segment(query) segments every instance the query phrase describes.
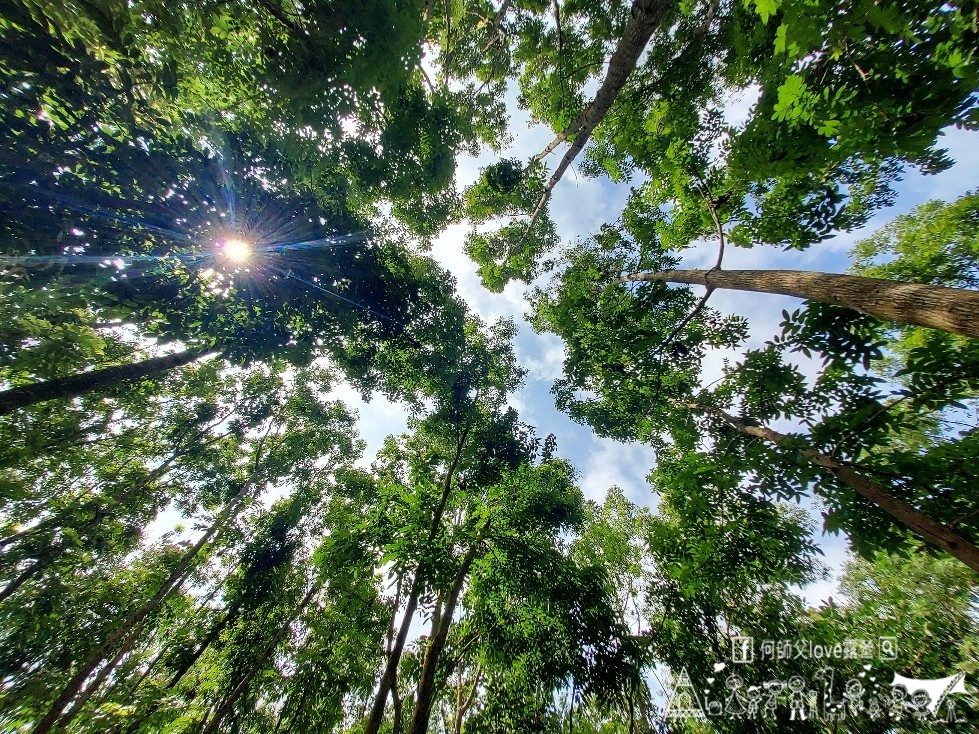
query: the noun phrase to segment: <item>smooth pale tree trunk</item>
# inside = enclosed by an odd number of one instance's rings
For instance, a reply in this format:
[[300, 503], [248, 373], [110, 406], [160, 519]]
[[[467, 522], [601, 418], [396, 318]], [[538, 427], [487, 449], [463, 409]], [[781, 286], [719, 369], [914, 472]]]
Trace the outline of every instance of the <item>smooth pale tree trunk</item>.
[[[946, 526], [929, 518], [912, 506], [888, 493], [871, 480], [833, 457], [812, 449], [801, 451], [802, 456], [815, 465], [827, 470], [843, 483], [888, 514], [897, 521], [931, 543], [941, 548], [975, 571], [979, 572], [979, 549], [964, 538]], [[719, 418], [744, 434], [778, 445], [784, 445], [789, 437], [766, 427], [748, 425], [720, 409], [688, 403], [687, 408]]]
[[206, 356], [217, 354], [217, 349], [188, 349], [174, 354], [151, 358], [131, 364], [113, 366], [13, 388], [0, 392], [0, 416], [46, 401], [59, 398], [73, 398], [89, 392], [106, 390], [119, 384], [135, 381], [189, 363]]
[[307, 607], [321, 587], [322, 583], [314, 583], [285, 623], [280, 628], [273, 638], [262, 651], [257, 662], [225, 698], [215, 712], [213, 717], [207, 725], [202, 727], [202, 734], [212, 734], [216, 732], [221, 722], [230, 711], [251, 682], [271, 656], [290, 630], [291, 626]]
[[714, 270], [675, 270], [630, 274], [620, 279], [624, 282], [636, 281], [680, 283], [702, 285], [710, 289], [725, 289], [785, 295], [846, 307], [882, 319], [932, 328], [979, 339], [979, 291], [850, 275], [784, 270]]
[[562, 143], [574, 135], [574, 140], [547, 183], [527, 226], [528, 232], [532, 229], [548, 201], [553, 190], [584, 147], [594, 130], [604, 119], [630, 75], [635, 69], [642, 52], [668, 12], [677, 5], [676, 0], [634, 0], [629, 19], [609, 61], [607, 73], [593, 99], [583, 112], [536, 157], [542, 159]]
[[[388, 696], [396, 681], [398, 665], [406, 642], [411, 620], [416, 610], [422, 587], [425, 568], [421, 562], [416, 570], [411, 586], [404, 616], [394, 645], [390, 653], [364, 729], [364, 734], [378, 734], [381, 725]], [[447, 470], [441, 496], [433, 516], [426, 545], [431, 545], [437, 535], [446, 506], [451, 492], [454, 475], [459, 464], [470, 430], [468, 425], [460, 437], [452, 461]]]
[[422, 670], [417, 689], [416, 702], [407, 734], [423, 734], [427, 733], [435, 691], [435, 680], [437, 665], [445, 646], [455, 610], [464, 584], [476, 555], [481, 538], [477, 537], [465, 556], [455, 579], [448, 598], [444, 603], [441, 613], [433, 617], [433, 633], [426, 650]]
[[76, 671], [74, 675], [54, 701], [48, 711], [33, 730], [33, 734], [46, 734], [51, 731], [65, 707], [78, 695], [87, 679], [98, 667], [126, 638], [134, 629], [140, 629], [148, 616], [158, 609], [185, 580], [193, 570], [195, 560], [200, 552], [237, 510], [250, 489], [250, 480], [226, 506], [203, 535], [183, 556], [178, 564], [153, 597], [129, 614], [113, 633], [109, 634], [90, 656]]

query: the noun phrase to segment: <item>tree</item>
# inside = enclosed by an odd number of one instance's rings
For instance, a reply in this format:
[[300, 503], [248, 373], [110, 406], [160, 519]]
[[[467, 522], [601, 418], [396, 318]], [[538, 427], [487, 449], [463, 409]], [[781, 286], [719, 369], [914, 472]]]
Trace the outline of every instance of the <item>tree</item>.
[[979, 335], [973, 316], [979, 304], [979, 291], [958, 289], [849, 275], [799, 271], [768, 270], [764, 271], [736, 271], [715, 269], [711, 270], [677, 270], [630, 274], [621, 278], [627, 282], [655, 282], [686, 283], [706, 286], [707, 290], [726, 289], [787, 295], [853, 309], [880, 318], [943, 330], [975, 338]]
[[[342, 467], [355, 450], [350, 434], [351, 417], [340, 405], [320, 406], [313, 390], [324, 387], [323, 375], [299, 375], [289, 392], [283, 397], [281, 377], [277, 376], [263, 385], [252, 385], [262, 388], [261, 402], [248, 407], [258, 410], [258, 434], [251, 438], [234, 438], [235, 431], [249, 431], [247, 414], [232, 419], [230, 435], [224, 436], [223, 455], [218, 455], [225, 463], [208, 467], [217, 475], [217, 485], [209, 488], [213, 502], [223, 506], [200, 535], [187, 545], [173, 561], [166, 577], [157, 585], [148, 587], [152, 592], [119, 615], [107, 618], [99, 636], [87, 644], [87, 649], [64, 683], [59, 683], [60, 693], [36, 727], [40, 730], [51, 726], [62, 717], [66, 705], [81, 694], [81, 687], [94, 671], [119, 652], [125, 655], [138, 643], [147, 626], [179, 592], [181, 586], [220, 544], [222, 540], [234, 536], [234, 520], [246, 510], [250, 500], [264, 490], [267, 482], [297, 481], [309, 483], [320, 470], [315, 467], [319, 460]], [[83, 692], [87, 699], [101, 680], [97, 679]], [[250, 458], [246, 464], [240, 463], [243, 453]]]
[[[477, 321], [467, 325], [471, 341], [464, 351], [450, 391], [442, 393], [439, 409], [417, 427], [414, 446], [402, 447], [390, 440], [381, 460], [386, 467], [381, 473], [386, 491], [395, 494], [389, 501], [401, 506], [401, 495], [412, 495], [405, 524], [415, 524], [415, 534], [380, 523], [381, 539], [398, 550], [396, 556], [404, 566], [396, 571], [402, 584], [411, 575], [405, 598], [405, 612], [396, 636], [392, 616], [390, 640], [380, 684], [370, 709], [364, 731], [376, 733], [381, 724], [388, 696], [393, 691], [397, 697], [397, 673], [412, 618], [433, 572], [423, 552], [441, 538], [446, 513], [453, 509], [453, 489], [461, 480], [457, 473], [468, 467], [463, 459], [485, 440], [487, 456], [483, 468], [478, 462], [474, 468], [495, 475], [499, 470], [496, 465], [519, 461], [520, 449], [518, 441], [506, 434], [516, 426], [515, 412], [501, 409], [506, 392], [520, 383], [523, 373], [516, 365], [510, 341], [513, 325], [502, 322], [488, 332], [482, 332]], [[445, 463], [441, 475], [424, 466], [420, 477], [413, 481], [409, 472], [416, 469], [410, 460], [412, 450], [432, 460], [438, 457]], [[408, 482], [416, 486], [417, 491], [404, 487]], [[396, 534], [385, 538], [387, 532]]]
[[[812, 17], [806, 4], [722, 5], [707, 2], [687, 7], [653, 36], [645, 61], [618, 94], [615, 109], [594, 129], [586, 156], [585, 172], [623, 182], [638, 170], [648, 179], [633, 192], [623, 218], [654, 217], [658, 220], [647, 235], [668, 253], [682, 250], [699, 238], [716, 235], [740, 246], [771, 244], [800, 249], [865, 222], [872, 211], [893, 201], [891, 186], [904, 164], [935, 172], [951, 163], [935, 145], [941, 129], [948, 124], [975, 125], [975, 67], [970, 44], [974, 33], [968, 13], [922, 2], [899, 12], [895, 7], [862, 15], [845, 13], [845, 23], [825, 20], [839, 9], [820, 6]], [[488, 285], [499, 290], [512, 277], [529, 281], [541, 272], [540, 258], [556, 245], [552, 232], [523, 230], [511, 222], [495, 232], [472, 234], [468, 248]], [[726, 123], [721, 109], [732, 97], [757, 90], [759, 98], [745, 123], [737, 128]], [[531, 98], [533, 73], [520, 78], [526, 99]], [[536, 103], [541, 107], [564, 97], [556, 93]], [[538, 171], [532, 164], [525, 174], [536, 186]], [[539, 29], [527, 24], [528, 40], [541, 36]], [[939, 88], [948, 94], [940, 101], [930, 93]]]
[[[192, 130], [133, 120], [138, 101], [117, 93], [118, 78], [132, 61], [109, 53], [117, 66], [100, 59], [99, 30], [69, 9], [43, 5], [32, 12], [56, 14], [44, 24], [29, 13], [14, 13], [4, 29], [13, 50], [4, 61], [10, 82], [24, 92], [15, 96], [3, 119], [18, 133], [3, 158], [2, 226], [11, 254], [6, 278], [57, 292], [69, 304], [88, 303], [102, 323], [135, 324], [143, 333], [205, 351], [215, 349], [237, 363], [282, 356], [301, 364], [324, 352], [347, 369], [363, 391], [413, 389], [438, 377], [438, 365], [423, 345], [432, 337], [443, 347], [452, 328], [462, 328], [462, 311], [443, 272], [429, 259], [409, 252], [396, 236], [367, 236], [365, 219], [327, 190], [292, 177], [287, 158], [259, 133], [247, 126], [197, 139]], [[215, 242], [239, 236], [251, 242], [255, 252], [246, 268], [222, 261]], [[80, 385], [54, 383], [30, 398], [27, 390], [7, 396], [23, 405], [46, 394], [79, 394]], [[145, 25], [145, 18], [137, 13], [109, 26]], [[132, 368], [134, 372], [162, 367], [163, 361]], [[37, 375], [20, 372], [17, 381], [34, 382]], [[407, 371], [412, 352], [423, 360]]]
[[[527, 645], [550, 646], [535, 653], [533, 686], [552, 691], [571, 672], [599, 695], [610, 697], [621, 691], [630, 669], [635, 672], [637, 655], [609, 603], [608, 587], [601, 568], [582, 567], [565, 558], [559, 548], [560, 534], [576, 530], [582, 519], [582, 500], [567, 464], [552, 458], [553, 440], [541, 442], [506, 404], [507, 393], [518, 385], [522, 374], [515, 364], [509, 338], [512, 327], [504, 325], [473, 341], [472, 360], [461, 372], [451, 395], [431, 414], [413, 424], [413, 434], [389, 440], [375, 462], [380, 494], [376, 523], [380, 561], [394, 564], [387, 574], [394, 591], [392, 615], [381, 665], [379, 687], [365, 713], [365, 731], [376, 731], [383, 725], [388, 698], [392, 698], [391, 727], [416, 733], [428, 730], [434, 712], [449, 705], [457, 728], [469, 717], [477, 717], [475, 693], [462, 694], [462, 683], [453, 691], [448, 681], [455, 674], [471, 678], [471, 691], [504, 675], [503, 659], [515, 649], [486, 639], [487, 634], [507, 635], [497, 615], [516, 612], [502, 608], [503, 599], [526, 600], [526, 612], [564, 635], [559, 640], [529, 639]], [[406, 649], [410, 623], [421, 610], [431, 619], [430, 633], [411, 651]], [[545, 567], [556, 580], [541, 590]], [[571, 641], [581, 638], [585, 649], [574, 653]]]
[[[533, 158], [521, 177], [533, 182], [533, 195], [520, 210], [511, 211], [493, 206], [493, 197], [486, 198], [481, 188], [488, 183], [491, 192], [501, 190], [490, 182], [499, 166], [484, 169], [485, 180], [467, 192], [466, 197], [471, 203], [464, 213], [478, 222], [479, 207], [495, 215], [526, 215], [527, 222], [516, 220], [492, 234], [470, 233], [465, 250], [478, 264], [484, 285], [499, 292], [511, 278], [530, 279], [537, 270], [536, 258], [556, 244], [552, 225], [546, 221], [546, 209], [554, 189], [583, 149], [595, 129], [608, 114], [654, 34], [666, 26], [676, 7], [666, 0], [636, 0], [625, 15], [620, 8], [607, 15], [606, 8], [582, 14], [582, 8], [565, 8], [563, 26], [560, 12], [555, 11], [555, 34], [544, 36], [539, 20], [520, 24], [516, 33], [517, 57], [525, 67], [521, 79], [524, 104], [530, 107], [534, 117], [554, 127], [557, 134], [554, 140]], [[603, 65], [607, 68], [593, 99], [570, 120], [568, 107], [581, 106], [580, 89]], [[541, 172], [540, 164], [550, 153], [567, 141], [569, 148], [546, 182], [536, 180]], [[566, 57], [575, 53], [594, 61], [582, 64], [580, 58], [573, 58], [577, 69], [568, 70]], [[601, 60], [607, 44], [609, 48], [607, 62]], [[499, 12], [504, 16], [509, 8], [504, 4]]]
[[304, 9], [302, 13], [280, 0], [261, 0], [237, 4], [207, 3], [179, 12], [156, 0], [124, 5], [104, 5], [80, 0], [69, 3], [17, 3], [9, 12], [10, 32], [41, 37], [49, 33], [74, 47], [94, 50], [116, 77], [115, 85], [144, 133], [178, 129], [205, 138], [248, 135], [261, 149], [275, 151], [290, 183], [316, 191], [328, 212], [337, 213], [355, 209], [365, 214], [381, 203], [389, 203], [393, 214], [418, 233], [430, 236], [449, 215], [456, 149], [496, 137], [503, 123], [499, 114], [484, 114], [482, 125], [468, 124], [470, 110], [492, 106], [489, 100], [444, 89], [427, 89], [420, 61], [428, 28], [423, 1], [379, 3], [368, 12], [356, 1]]
[[[886, 341], [879, 321], [815, 303], [785, 319], [783, 335], [762, 349], [750, 351], [713, 390], [700, 389], [698, 364], [708, 344], [735, 344], [740, 337], [738, 321], [723, 321], [700, 305], [691, 311], [688, 299], [680, 326], [674, 326], [676, 313], [647, 307], [659, 296], [647, 285], [632, 296], [623, 284], [609, 283], [606, 274], [625, 258], [635, 257], [631, 242], [613, 231], [572, 253], [574, 265], [561, 273], [549, 290], [536, 293], [536, 325], [563, 335], [567, 344], [566, 377], [554, 386], [560, 406], [606, 435], [651, 441], [659, 449], [704, 437], [722, 454], [732, 454], [765, 493], [794, 498], [812, 484], [830, 506], [830, 527], [850, 529], [858, 546], [894, 542], [879, 520], [863, 514], [862, 503], [839, 493], [837, 481], [889, 510], [890, 514], [973, 566], [976, 562], [965, 489], [969, 472], [938, 457], [965, 456], [972, 450], [972, 432], [932, 438], [925, 450], [904, 443], [904, 436], [927, 431], [935, 416], [955, 408], [959, 399], [973, 395], [975, 375], [971, 341], [951, 351], [948, 340], [908, 353], [904, 368], [913, 386], [908, 392], [895, 385], [889, 395], [885, 381], [861, 372], [882, 358]], [[823, 368], [811, 384], [784, 357], [792, 352], [822, 356]], [[810, 443], [774, 432], [766, 424], [778, 418], [798, 419], [809, 428]], [[771, 452], [755, 439], [770, 441]], [[834, 477], [828, 484], [822, 469]], [[919, 463], [926, 454], [932, 463]], [[935, 491], [944, 499], [934, 503]]]
[[[969, 597], [976, 575], [947, 558], [936, 558], [912, 545], [896, 554], [877, 554], [868, 559], [852, 558], [845, 567], [840, 583], [843, 598], [837, 603], [826, 604], [803, 625], [813, 636], [835, 643], [872, 634], [896, 639], [895, 660], [874, 665], [910, 678], [940, 678], [960, 672], [971, 673], [975, 667], [971, 652], [975, 645], [975, 627], [968, 619]], [[846, 712], [848, 721], [858, 720], [863, 731], [886, 731], [900, 714], [900, 691], [882, 689], [871, 681], [861, 687], [865, 706], [862, 720], [850, 707]], [[940, 731], [948, 726], [948, 715], [953, 709], [960, 725], [975, 719], [975, 711], [957, 696], [949, 696], [931, 720], [915, 721], [904, 715], [902, 726], [914, 731]], [[841, 699], [847, 680], [861, 680], [859, 673], [867, 670], [852, 659], [837, 665], [840, 685], [834, 696]], [[876, 707], [878, 716], [871, 717]]]
[[[648, 518], [644, 535], [653, 568], [648, 599], [649, 642], [655, 658], [676, 674], [685, 669], [698, 685], [712, 689], [712, 699], [730, 697], [730, 690], [721, 685], [714, 688], [708, 679], [736, 675], [748, 685], [774, 680], [787, 680], [798, 673], [810, 673], [808, 660], [763, 658], [760, 654], [732, 671], [719, 672], [717, 665], [731, 661], [732, 637], [747, 636], [762, 640], [798, 639], [805, 615], [803, 603], [791, 588], [818, 579], [822, 569], [806, 515], [801, 509], [759, 497], [742, 485], [742, 474], [720, 457], [697, 451], [676, 450], [664, 455], [650, 479], [661, 500], [656, 515]], [[818, 722], [791, 722], [787, 708], [774, 717], [743, 721], [734, 716], [711, 719], [711, 726], [718, 731], [779, 731], [789, 725], [802, 731], [818, 731]]]

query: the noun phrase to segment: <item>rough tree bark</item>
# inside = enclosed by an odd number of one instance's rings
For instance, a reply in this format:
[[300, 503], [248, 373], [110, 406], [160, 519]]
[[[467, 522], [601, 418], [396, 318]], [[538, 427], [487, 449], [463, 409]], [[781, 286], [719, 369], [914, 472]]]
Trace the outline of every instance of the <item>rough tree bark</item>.
[[979, 291], [848, 275], [786, 270], [713, 270], [675, 270], [630, 274], [620, 278], [622, 282], [640, 281], [680, 283], [702, 285], [710, 289], [725, 289], [786, 295], [845, 307], [887, 320], [928, 327], [979, 339]]
[[49, 400], [68, 397], [73, 398], [92, 391], [108, 389], [120, 383], [130, 382], [174, 368], [184, 365], [208, 355], [217, 354], [218, 350], [200, 348], [187, 350], [174, 354], [151, 358], [132, 364], [113, 366], [13, 388], [0, 392], [0, 416], [8, 414], [18, 409], [27, 407]]

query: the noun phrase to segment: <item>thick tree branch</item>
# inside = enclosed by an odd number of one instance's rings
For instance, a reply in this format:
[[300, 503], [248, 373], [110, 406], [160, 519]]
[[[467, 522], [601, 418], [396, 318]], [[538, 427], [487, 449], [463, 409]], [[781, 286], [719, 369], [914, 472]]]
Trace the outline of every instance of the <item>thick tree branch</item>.
[[[926, 540], [943, 549], [972, 569], [979, 572], [979, 549], [952, 529], [927, 517], [911, 505], [891, 495], [874, 482], [834, 457], [813, 449], [803, 449], [800, 454], [813, 464], [827, 471], [862, 497], [885, 512], [900, 524], [911, 530]], [[791, 437], [764, 426], [750, 425], [718, 408], [689, 402], [682, 407], [714, 417], [726, 423], [745, 435], [755, 437], [778, 446], [784, 446]]]
[[713, 288], [787, 295], [849, 308], [882, 319], [932, 328], [979, 339], [979, 291], [850, 275], [784, 270], [714, 270], [675, 270], [629, 274], [620, 278], [620, 282], [654, 281], [702, 285]]
[[595, 128], [605, 117], [638, 61], [652, 35], [675, 4], [674, 0], [635, 0], [622, 36], [611, 57], [606, 75], [593, 100], [571, 125], [554, 139], [535, 159], [540, 160], [571, 136], [575, 136], [574, 141], [548, 181], [526, 227], [525, 236], [530, 233], [548, 202], [555, 187], [584, 147]]
[[150, 358], [136, 363], [113, 366], [16, 387], [0, 392], [0, 415], [6, 415], [20, 408], [25, 408], [44, 401], [60, 398], [77, 396], [92, 391], [109, 389], [119, 384], [135, 381], [194, 361], [218, 353], [218, 349], [192, 348], [178, 353]]

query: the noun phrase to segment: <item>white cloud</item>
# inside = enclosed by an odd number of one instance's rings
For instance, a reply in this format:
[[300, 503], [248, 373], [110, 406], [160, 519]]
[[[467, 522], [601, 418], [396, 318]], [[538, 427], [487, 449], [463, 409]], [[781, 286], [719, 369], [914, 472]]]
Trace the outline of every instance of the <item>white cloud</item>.
[[530, 328], [523, 327], [517, 343], [517, 354], [521, 366], [528, 370], [529, 376], [535, 379], [551, 383], [563, 376], [564, 345], [561, 339], [551, 333], [534, 334]]
[[360, 436], [366, 443], [365, 454], [358, 460], [357, 465], [365, 469], [369, 467], [386, 438], [391, 435], [397, 435], [406, 431], [409, 413], [406, 407], [393, 402], [381, 395], [375, 395], [369, 402], [364, 400], [360, 394], [346, 383], [341, 383], [326, 395], [325, 399], [340, 400], [352, 411], [356, 411], [358, 418], [357, 426]]
[[[587, 428], [576, 424], [555, 409], [549, 387], [562, 372], [563, 348], [556, 336], [535, 334], [521, 321], [526, 310], [525, 287], [512, 282], [502, 294], [491, 294], [481, 286], [475, 266], [462, 250], [468, 224], [449, 227], [435, 243], [431, 254], [456, 277], [460, 295], [475, 313], [487, 321], [509, 316], [521, 325], [516, 345], [520, 361], [529, 371], [527, 383], [510, 401], [524, 420], [536, 427], [540, 437], [554, 432], [558, 440], [558, 453], [580, 469], [582, 491], [590, 498], [602, 502], [609, 486], [620, 485], [631, 500], [650, 505], [656, 501], [645, 479], [655, 460], [650, 447], [598, 438]], [[975, 185], [979, 153], [974, 132], [949, 131], [944, 141], [959, 164], [945, 173], [929, 177], [911, 172], [898, 187], [899, 199], [895, 208], [878, 214], [869, 225], [857, 233], [846, 233], [801, 252], [770, 247], [728, 248], [723, 266], [727, 269], [793, 269], [844, 272], [849, 264], [848, 252], [853, 243], [898, 213], [902, 213], [931, 198], [953, 199]], [[614, 185], [606, 180], [584, 179], [569, 171], [554, 192], [550, 210], [564, 242], [592, 234], [603, 224], [616, 221], [631, 189], [628, 185]], [[751, 336], [747, 345], [757, 347], [778, 332], [782, 309], [792, 311], [801, 305], [798, 298], [717, 290], [709, 303], [721, 312], [741, 314], [750, 320]], [[462, 156], [458, 162], [457, 181], [461, 187], [476, 181], [479, 168], [507, 156], [526, 160], [549, 143], [553, 134], [541, 125], [530, 125], [527, 113], [517, 109], [512, 88], [507, 94], [513, 144], [499, 155], [488, 151], [477, 157]], [[360, 429], [369, 446], [367, 456], [369, 461], [385, 436], [405, 429], [406, 411], [379, 397], [367, 405], [350, 389], [343, 397], [361, 412]], [[838, 577], [846, 557], [847, 540], [840, 536], [825, 536], [817, 530], [813, 536], [824, 552], [832, 576], [802, 591], [811, 605], [837, 592]], [[757, 90], [750, 89], [726, 102], [724, 115], [731, 124], [742, 125], [757, 97]], [[682, 268], [710, 268], [716, 259], [716, 242], [703, 242], [683, 253]], [[724, 355], [736, 359], [743, 350], [711, 352], [702, 365], [705, 383], [720, 377]], [[558, 148], [547, 161], [552, 168], [565, 150]], [[807, 508], [821, 528], [821, 516], [813, 503]], [[816, 367], [802, 360], [800, 367], [811, 377]]]
[[609, 439], [592, 437], [579, 484], [587, 499], [603, 502], [608, 489], [614, 485], [622, 488], [627, 498], [636, 503], [647, 506], [655, 506], [654, 497], [646, 481], [646, 477], [654, 463], [654, 453], [650, 447], [638, 443], [626, 444]]

